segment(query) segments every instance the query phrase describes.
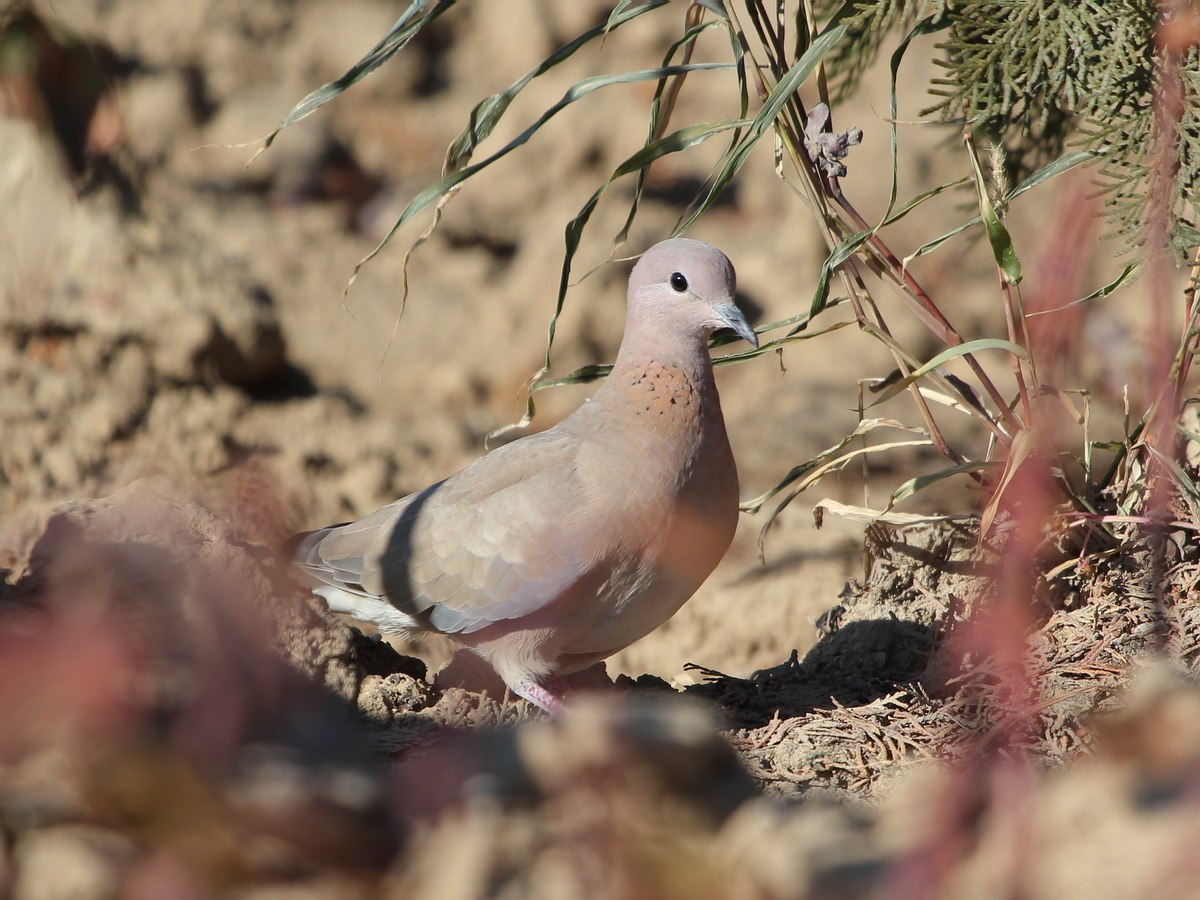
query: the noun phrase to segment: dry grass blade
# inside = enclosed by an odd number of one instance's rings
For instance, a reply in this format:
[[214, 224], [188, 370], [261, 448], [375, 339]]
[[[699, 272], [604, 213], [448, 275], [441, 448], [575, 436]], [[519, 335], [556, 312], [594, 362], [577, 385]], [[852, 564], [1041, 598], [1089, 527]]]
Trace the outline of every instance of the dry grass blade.
[[881, 523], [901, 528], [912, 527], [955, 521], [969, 521], [974, 518], [974, 514], [918, 514], [897, 512], [890, 510], [878, 510], [865, 507], [845, 504], [826, 498], [814, 505], [813, 512], [819, 528], [825, 511], [847, 520], [864, 524]]
[[991, 498], [981, 514], [979, 532], [981, 539], [987, 536], [998, 512], [1007, 490], [1023, 464], [1029, 459], [1035, 448], [1034, 438], [1030, 431], [1024, 429], [1015, 436], [1008, 455], [1003, 473], [994, 490]]
[[[766, 535], [782, 512], [801, 494], [828, 474], [842, 470], [856, 459], [870, 455], [889, 452], [901, 449], [933, 446], [933, 441], [927, 438], [919, 440], [890, 442], [858, 448], [814, 467], [792, 480], [795, 484], [771, 512], [760, 532], [759, 540], [760, 552], [765, 540]], [[749, 511], [747, 507], [756, 502], [759, 498], [749, 504], [743, 504], [742, 509]]]
[[[878, 428], [884, 427], [898, 429], [920, 434], [925, 434], [923, 430], [909, 426], [893, 419], [873, 418], [861, 421], [852, 432], [830, 447], [805, 462], [794, 467], [772, 488], [758, 496], [741, 504], [742, 511], [749, 513], [757, 513], [765, 503], [797, 481], [822, 467], [856, 439]], [[926, 445], [930, 442], [926, 440], [909, 443]]]

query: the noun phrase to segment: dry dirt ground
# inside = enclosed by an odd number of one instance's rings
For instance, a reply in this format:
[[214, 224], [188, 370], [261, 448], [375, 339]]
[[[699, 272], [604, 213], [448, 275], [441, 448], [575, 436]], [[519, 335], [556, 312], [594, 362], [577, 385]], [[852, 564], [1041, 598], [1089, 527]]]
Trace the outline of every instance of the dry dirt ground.
[[[562, 255], [562, 228], [602, 178], [644, 139], [647, 88], [621, 88], [591, 98], [455, 199], [435, 237], [412, 258], [409, 303], [398, 325], [403, 248], [425, 224], [399, 235], [338, 302], [350, 274], [414, 193], [431, 180], [471, 106], [604, 14], [604, 3], [464, 2], [410, 49], [247, 164], [255, 140], [312, 87], [338, 75], [393, 23], [405, 4], [378, 2], [57, 2], [14, 14], [36, 51], [0, 42], [0, 427], [0, 568], [12, 570], [0, 593], [0, 896], [485, 897], [1175, 896], [1194, 892], [1200, 752], [1195, 539], [1173, 542], [1161, 593], [1138, 556], [1064, 579], [1060, 601], [1038, 611], [1025, 676], [1037, 689], [1021, 729], [1010, 725], [1008, 685], [958, 638], [984, 615], [990, 584], [970, 526], [874, 535], [832, 517], [817, 531], [801, 497], [758, 549], [762, 517], [747, 517], [727, 560], [674, 620], [608, 663], [617, 687], [581, 697], [562, 722], [537, 721], [521, 702], [432, 682], [446, 646], [387, 644], [320, 610], [292, 581], [277, 549], [291, 531], [357, 516], [449, 473], [481, 452], [486, 434], [521, 416], [521, 386], [539, 366]], [[891, 368], [879, 348], [847, 328], [719, 375], [745, 496], [754, 496], [855, 426], [856, 380]], [[731, 194], [695, 231], [732, 256], [747, 309], [762, 323], [805, 310], [825, 249], [803, 204], [775, 178], [769, 152], [758, 153]], [[556, 346], [555, 373], [612, 357], [620, 334], [625, 266], [605, 265], [571, 290]], [[524, 124], [583, 76], [656, 64], [684, 14], [682, 3], [565, 64], [558, 78], [534, 81], [511, 119]], [[964, 333], [996, 334], [992, 268], [979, 248], [966, 245], [913, 268], [937, 296], [952, 297]], [[886, 202], [886, 81], [874, 80], [837, 115], [867, 132], [845, 184], [877, 216]], [[713, 156], [659, 164], [629, 247], [641, 248], [667, 234]], [[1086, 321], [1099, 351], [1095, 395], [1115, 394], [1137, 353], [1113, 341], [1124, 320], [1101, 309]], [[937, 184], [945, 132], [912, 128], [899, 175], [904, 197]], [[629, 193], [599, 207], [576, 272], [603, 262]], [[735, 101], [723, 79], [695, 77], [680, 99], [680, 122]], [[877, 498], [931, 460], [918, 454], [875, 459], [870, 480]], [[954, 204], [900, 222], [895, 244], [907, 252], [935, 231]], [[534, 428], [547, 426], [587, 397], [587, 387], [543, 392]], [[1013, 213], [1033, 235], [1071, 185], [1049, 187], [1043, 206]], [[819, 495], [860, 503], [861, 479], [828, 480]], [[949, 489], [911, 508], [970, 509], [971, 496]], [[915, 52], [915, 80], [935, 70]]]

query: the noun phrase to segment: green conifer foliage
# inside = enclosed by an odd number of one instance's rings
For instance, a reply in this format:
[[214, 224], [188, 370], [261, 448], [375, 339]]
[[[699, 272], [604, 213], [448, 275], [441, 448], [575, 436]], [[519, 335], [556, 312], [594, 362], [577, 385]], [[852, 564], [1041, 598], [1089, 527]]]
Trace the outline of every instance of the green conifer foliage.
[[[1155, 28], [1177, 15], [1193, 15], [1179, 0], [1161, 6], [1151, 0], [853, 0], [847, 9], [833, 0], [818, 0], [818, 12], [827, 19], [841, 10], [853, 38], [830, 65], [838, 93], [846, 93], [881, 49], [887, 33], [923, 20], [945, 25], [937, 50], [944, 73], [930, 88], [939, 101], [924, 112], [950, 121], [968, 116], [979, 136], [1004, 145], [1011, 176], [1018, 179], [1071, 147], [1099, 152], [1099, 179], [1112, 223], [1134, 248], [1145, 239], [1155, 184], [1165, 183], [1170, 243], [1178, 255], [1200, 245], [1200, 235], [1195, 226], [1197, 180], [1200, 176], [1200, 55], [1195, 47], [1162, 49]], [[1164, 119], [1162, 98], [1172, 93], [1183, 102]], [[1155, 118], [1168, 124], [1160, 140]]]

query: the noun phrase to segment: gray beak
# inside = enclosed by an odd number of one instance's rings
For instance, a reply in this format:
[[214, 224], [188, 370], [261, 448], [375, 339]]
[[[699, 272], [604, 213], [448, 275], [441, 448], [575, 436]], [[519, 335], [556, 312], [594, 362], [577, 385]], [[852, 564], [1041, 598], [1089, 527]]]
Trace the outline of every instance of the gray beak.
[[725, 304], [715, 305], [711, 308], [722, 323], [722, 327], [730, 329], [756, 349], [759, 347], [759, 339], [747, 321], [743, 313], [735, 304]]

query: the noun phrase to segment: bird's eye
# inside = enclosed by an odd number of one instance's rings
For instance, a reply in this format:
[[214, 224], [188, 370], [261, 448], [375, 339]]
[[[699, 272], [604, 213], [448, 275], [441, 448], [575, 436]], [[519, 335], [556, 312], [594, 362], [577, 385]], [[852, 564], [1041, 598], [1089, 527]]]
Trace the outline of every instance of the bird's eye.
[[671, 275], [669, 280], [672, 288], [676, 291], [682, 293], [688, 289], [688, 283], [686, 278], [681, 272], [676, 272]]

